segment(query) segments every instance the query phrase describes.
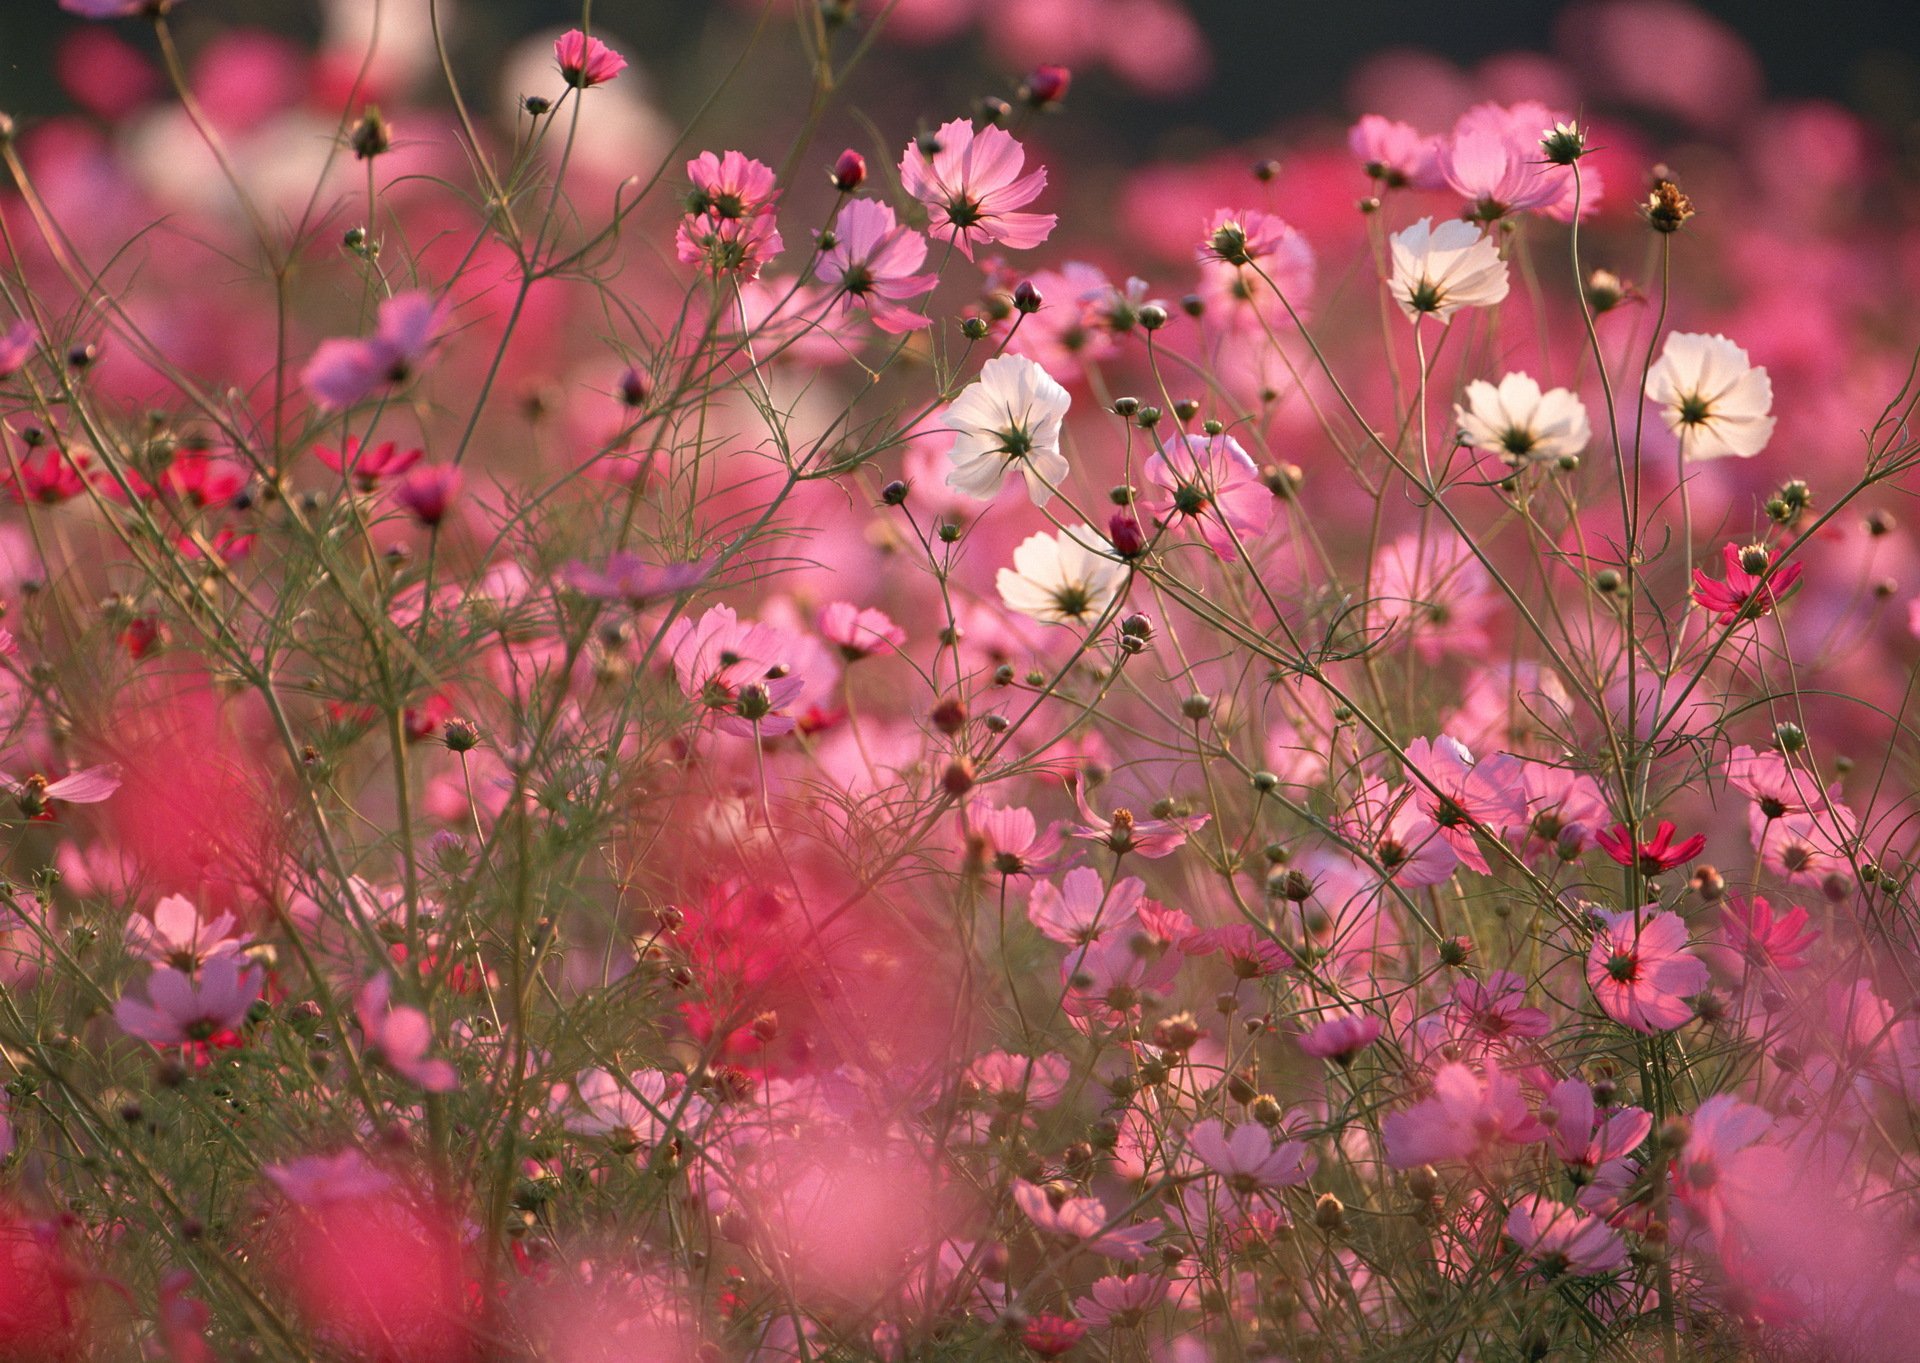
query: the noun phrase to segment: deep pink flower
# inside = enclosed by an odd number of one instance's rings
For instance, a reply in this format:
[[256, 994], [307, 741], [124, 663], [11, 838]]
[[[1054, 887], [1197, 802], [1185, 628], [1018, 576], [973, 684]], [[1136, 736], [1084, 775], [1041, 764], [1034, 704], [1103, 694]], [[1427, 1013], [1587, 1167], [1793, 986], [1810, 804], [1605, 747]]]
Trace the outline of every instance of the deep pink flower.
[[829, 172], [829, 180], [833, 187], [843, 193], [852, 193], [866, 180], [867, 168], [865, 158], [858, 152], [850, 148], [842, 152]]
[[706, 151], [687, 163], [686, 169], [693, 186], [687, 201], [687, 213], [694, 216], [710, 215], [724, 221], [772, 215], [780, 197], [776, 174], [771, 167], [736, 150], [730, 150], [719, 155]]
[[1777, 558], [1777, 551], [1758, 544], [1740, 546], [1729, 542], [1721, 550], [1725, 567], [1725, 581], [1715, 580], [1699, 569], [1693, 570], [1695, 587], [1691, 597], [1701, 607], [1717, 614], [1719, 625], [1729, 626], [1768, 615], [1803, 575], [1804, 564], [1796, 562], [1781, 567], [1763, 582], [1762, 578]]
[[458, 1075], [448, 1060], [426, 1058], [433, 1041], [429, 1017], [420, 1008], [391, 1004], [391, 978], [382, 973], [364, 985], [356, 999], [356, 1012], [366, 1048], [403, 1079], [428, 1092], [448, 1092], [458, 1087]]
[[383, 387], [406, 382], [424, 361], [447, 322], [446, 306], [422, 290], [395, 295], [379, 304], [376, 333], [369, 338], [333, 338], [321, 343], [302, 372], [302, 384], [316, 404], [328, 410], [349, 407]]
[[923, 296], [938, 285], [937, 275], [915, 273], [925, 261], [927, 239], [920, 233], [897, 223], [892, 208], [875, 200], [859, 199], [845, 204], [834, 221], [834, 245], [823, 254], [815, 270], [820, 280], [838, 289], [844, 312], [864, 307], [880, 330], [897, 334], [929, 326], [930, 318], [902, 304], [902, 300]]
[[376, 446], [364, 446], [358, 437], [348, 436], [343, 451], [323, 446], [314, 446], [315, 457], [325, 467], [348, 478], [360, 492], [369, 493], [376, 491], [383, 481], [403, 475], [424, 457], [424, 451], [418, 448], [402, 450], [395, 441], [386, 441]]
[[1631, 832], [1626, 824], [1616, 824], [1610, 832], [1595, 833], [1595, 841], [1611, 859], [1623, 866], [1638, 866], [1642, 875], [1650, 877], [1675, 868], [1698, 856], [1707, 842], [1703, 834], [1696, 834], [1676, 845], [1672, 841], [1677, 829], [1671, 821], [1662, 820], [1658, 824], [1653, 838], [1634, 845], [1631, 839]]
[[1035, 199], [1045, 187], [1048, 172], [1042, 167], [1022, 176], [1025, 154], [1019, 142], [1001, 128], [989, 126], [976, 133], [968, 119], [957, 119], [940, 126], [929, 149], [918, 140], [909, 145], [899, 167], [903, 188], [927, 207], [930, 218], [929, 234], [937, 240], [951, 240], [970, 261], [976, 246], [994, 242], [1011, 249], [1030, 249], [1046, 241], [1056, 223], [1056, 215], [1015, 212]]
[[218, 1044], [220, 1037], [238, 1032], [259, 995], [264, 977], [260, 968], [244, 965], [238, 956], [223, 956], [208, 960], [200, 971], [191, 974], [165, 966], [156, 968], [147, 978], [144, 1001], [130, 993], [122, 995], [114, 1007], [114, 1018], [124, 1032], [157, 1046], [189, 1046]]
[[1272, 526], [1276, 498], [1261, 479], [1258, 466], [1234, 438], [1225, 434], [1195, 438], [1182, 432], [1171, 437], [1145, 462], [1145, 476], [1159, 491], [1152, 502], [1157, 511], [1174, 521], [1194, 523], [1209, 546], [1225, 561], [1238, 559], [1238, 547], [1257, 543]]
[[1633, 912], [1602, 912], [1595, 913], [1601, 924], [1587, 957], [1587, 979], [1601, 1007], [1612, 1019], [1643, 1033], [1677, 1028], [1692, 1018], [1694, 1009], [1684, 1000], [1702, 991], [1709, 981], [1705, 962], [1687, 952], [1688, 934], [1684, 920], [1672, 912], [1643, 911], [1637, 923]]
[[4, 484], [13, 502], [57, 505], [82, 495], [89, 485], [91, 454], [84, 450], [68, 451], [50, 444], [37, 455], [30, 454], [19, 460], [17, 470], [11, 461], [0, 461], [0, 484]]
[[1085, 1323], [1053, 1314], [1040, 1314], [1031, 1318], [1021, 1330], [1021, 1343], [1038, 1357], [1045, 1359], [1058, 1357], [1074, 1348], [1086, 1336], [1089, 1326]]
[[150, 0], [60, 0], [60, 7], [66, 11], [84, 18], [99, 20], [134, 16], [143, 13], [148, 7]]
[[589, 37], [580, 30], [570, 30], [555, 41], [556, 64], [569, 85], [582, 89], [609, 82], [628, 66], [626, 60], [598, 38]]
[[395, 489], [395, 499], [423, 525], [430, 528], [437, 527], [443, 522], [464, 482], [463, 476], [457, 467], [450, 465], [423, 465], [413, 469], [404, 476]]
[[1756, 896], [1750, 901], [1731, 895], [1722, 909], [1722, 926], [1728, 946], [1755, 968], [1785, 971], [1797, 970], [1806, 964], [1804, 954], [1821, 935], [1819, 931], [1807, 929], [1807, 909], [1796, 906], [1778, 917], [1765, 898]]

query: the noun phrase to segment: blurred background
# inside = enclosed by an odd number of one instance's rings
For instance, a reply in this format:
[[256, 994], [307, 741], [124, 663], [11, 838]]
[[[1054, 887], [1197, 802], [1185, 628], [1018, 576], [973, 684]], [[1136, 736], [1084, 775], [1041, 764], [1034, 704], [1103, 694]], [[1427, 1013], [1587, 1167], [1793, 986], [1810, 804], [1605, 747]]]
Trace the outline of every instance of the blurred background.
[[[886, 74], [919, 90], [927, 108], [952, 108], [984, 93], [1003, 93], [1028, 65], [1054, 60], [1074, 67], [1076, 110], [1083, 118], [1125, 131], [1146, 155], [1254, 138], [1302, 116], [1346, 117], [1358, 111], [1382, 52], [1418, 51], [1467, 71], [1512, 53], [1549, 53], [1576, 67], [1595, 44], [1593, 4], [1530, 0], [1372, 0], [1340, 5], [1258, 0], [900, 0], [888, 22]], [[1892, 154], [1910, 158], [1920, 147], [1920, 5], [1911, 0], [1851, 0], [1823, 6], [1784, 0], [1645, 0], [1630, 6], [1650, 21], [1685, 8], [1740, 40], [1718, 51], [1658, 41], [1655, 21], [1636, 32], [1638, 75], [1650, 85], [1756, 83], [1774, 99], [1818, 98], [1844, 104], [1881, 132]], [[754, 0], [602, 0], [592, 8], [595, 26], [637, 58], [670, 115], [697, 104], [719, 54], [734, 48], [759, 16]], [[0, 0], [0, 109], [31, 117], [70, 107], [70, 67], [98, 54], [71, 51], [72, 34], [86, 27], [48, 0]], [[443, 0], [457, 65], [485, 105], [501, 53], [533, 33], [579, 22], [579, 0]], [[241, 25], [278, 31], [309, 46], [344, 12], [371, 8], [374, 0], [181, 0], [175, 20], [188, 46], [216, 30]], [[425, 10], [427, 0], [384, 0], [390, 19]], [[129, 20], [112, 30], [139, 46], [142, 24]], [[875, 14], [883, 0], [858, 0], [857, 8]], [[755, 85], [770, 99], [779, 86]]]

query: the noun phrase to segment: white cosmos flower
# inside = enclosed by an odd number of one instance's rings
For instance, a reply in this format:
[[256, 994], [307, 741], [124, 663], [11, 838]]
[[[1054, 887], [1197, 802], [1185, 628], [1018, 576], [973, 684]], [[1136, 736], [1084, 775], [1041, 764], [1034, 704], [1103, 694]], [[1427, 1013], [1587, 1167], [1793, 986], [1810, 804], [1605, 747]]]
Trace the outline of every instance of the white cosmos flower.
[[1105, 549], [1097, 533], [1085, 526], [1057, 534], [1037, 533], [1020, 544], [1013, 553], [1013, 567], [1000, 569], [996, 578], [999, 595], [1010, 608], [1042, 622], [1085, 625], [1100, 617], [1109, 607], [1126, 579], [1126, 567]]
[[947, 485], [985, 501], [996, 496], [1006, 473], [1016, 466], [1024, 476], [1034, 505], [1045, 505], [1070, 468], [1059, 447], [1062, 423], [1070, 405], [1070, 395], [1036, 363], [1024, 356], [1002, 355], [984, 364], [979, 379], [964, 390], [943, 415], [942, 424], [957, 434], [949, 456], [954, 466]]
[[1745, 350], [1724, 336], [1693, 333], [1670, 333], [1661, 356], [1647, 374], [1646, 396], [1662, 406], [1665, 423], [1679, 438], [1685, 460], [1707, 460], [1730, 456], [1746, 458], [1756, 455], [1768, 444], [1774, 429], [1771, 382], [1766, 369], [1753, 367]]
[[1491, 239], [1472, 224], [1461, 220], [1448, 220], [1435, 227], [1431, 218], [1424, 218], [1390, 238], [1393, 266], [1390, 293], [1409, 318], [1416, 320], [1423, 314], [1432, 314], [1445, 322], [1458, 307], [1493, 305], [1508, 295], [1508, 268]]
[[1533, 460], [1544, 462], [1580, 454], [1592, 438], [1587, 413], [1581, 400], [1567, 389], [1557, 388], [1543, 392], [1538, 382], [1523, 372], [1504, 375], [1497, 386], [1477, 379], [1466, 387], [1467, 405], [1455, 407], [1455, 419], [1463, 444], [1501, 456], [1511, 465]]

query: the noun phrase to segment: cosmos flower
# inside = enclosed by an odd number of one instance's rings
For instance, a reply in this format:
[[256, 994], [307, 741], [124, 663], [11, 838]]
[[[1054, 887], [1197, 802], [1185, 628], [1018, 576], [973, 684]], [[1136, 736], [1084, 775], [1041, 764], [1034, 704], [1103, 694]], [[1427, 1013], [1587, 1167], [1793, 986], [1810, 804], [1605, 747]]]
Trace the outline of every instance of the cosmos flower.
[[1197, 1123], [1188, 1134], [1191, 1153], [1237, 1192], [1252, 1193], [1267, 1189], [1296, 1186], [1309, 1180], [1318, 1165], [1303, 1141], [1276, 1141], [1272, 1132], [1259, 1122], [1245, 1122], [1229, 1133], [1219, 1119], [1210, 1119]]
[[865, 310], [880, 330], [897, 334], [929, 326], [931, 318], [903, 305], [903, 300], [921, 297], [938, 285], [937, 275], [915, 273], [926, 260], [926, 239], [921, 233], [897, 223], [892, 209], [876, 200], [858, 199], [844, 205], [835, 220], [833, 245], [824, 251], [816, 267], [817, 278], [838, 290], [844, 311]]
[[167, 966], [156, 968], [147, 978], [144, 1000], [130, 993], [123, 994], [114, 1007], [114, 1019], [126, 1033], [157, 1046], [205, 1045], [239, 1030], [260, 993], [264, 977], [260, 968], [243, 965], [239, 957], [228, 955], [210, 959], [193, 975]]
[[432, 1045], [431, 1027], [426, 1013], [419, 1008], [391, 1003], [392, 978], [382, 973], [368, 982], [356, 997], [356, 1014], [367, 1050], [376, 1055], [392, 1072], [426, 1092], [448, 1092], [458, 1087], [458, 1075], [449, 1061], [426, 1057]]
[[1494, 454], [1507, 463], [1548, 462], [1581, 454], [1592, 437], [1584, 404], [1568, 390], [1557, 388], [1543, 392], [1538, 382], [1522, 372], [1505, 374], [1497, 386], [1477, 379], [1466, 387], [1467, 404], [1455, 406], [1455, 421], [1463, 444]]
[[1014, 551], [1012, 567], [999, 569], [995, 582], [1002, 601], [1011, 609], [1044, 623], [1086, 626], [1102, 617], [1127, 582], [1128, 568], [1101, 547], [1101, 540], [1084, 526], [1079, 531], [1039, 532], [1022, 542]]
[[968, 385], [943, 414], [940, 425], [956, 434], [948, 456], [953, 466], [946, 483], [971, 497], [987, 501], [996, 496], [1008, 471], [1021, 472], [1034, 505], [1045, 506], [1070, 470], [1060, 447], [1062, 426], [1070, 405], [1070, 395], [1035, 362], [1023, 356], [1001, 355], [986, 362], [975, 382]]
[[1766, 448], [1777, 421], [1771, 414], [1773, 389], [1766, 369], [1752, 366], [1745, 350], [1721, 334], [1669, 333], [1660, 357], [1646, 375], [1646, 396], [1661, 407], [1664, 422], [1680, 439], [1682, 455], [1689, 462], [1727, 457], [1750, 458]]
[[575, 88], [584, 89], [610, 81], [626, 68], [627, 61], [605, 43], [576, 29], [568, 31], [556, 40], [554, 50], [557, 65], [566, 82]]
[[1616, 1021], [1641, 1032], [1672, 1030], [1693, 1018], [1693, 1009], [1686, 999], [1703, 991], [1709, 980], [1705, 963], [1687, 951], [1688, 935], [1685, 922], [1674, 912], [1644, 911], [1637, 918], [1634, 913], [1599, 911], [1595, 914], [1601, 925], [1587, 956], [1587, 979], [1603, 1011]]
[[1724, 627], [1768, 615], [1803, 575], [1804, 563], [1789, 563], [1767, 575], [1778, 552], [1758, 543], [1741, 546], [1729, 542], [1723, 547], [1724, 581], [1713, 579], [1700, 569], [1693, 569], [1695, 586], [1691, 597], [1700, 607], [1717, 614], [1717, 622]]
[[1191, 522], [1219, 558], [1228, 561], [1238, 559], [1238, 547], [1256, 542], [1270, 529], [1275, 512], [1275, 496], [1261, 479], [1258, 466], [1234, 438], [1225, 434], [1196, 437], [1181, 432], [1166, 440], [1161, 450], [1147, 458], [1143, 473], [1158, 491], [1152, 502], [1156, 510], [1174, 522]]
[[1514, 1204], [1505, 1223], [1506, 1232], [1549, 1278], [1570, 1274], [1583, 1276], [1618, 1271], [1627, 1265], [1627, 1247], [1621, 1235], [1603, 1220], [1540, 1194]]
[[447, 321], [447, 307], [422, 290], [397, 294], [379, 304], [375, 334], [362, 339], [338, 338], [321, 342], [301, 374], [301, 382], [309, 395], [322, 409], [337, 410], [352, 406], [383, 387], [402, 384], [410, 379], [427, 357]]
[[214, 958], [234, 954], [248, 944], [248, 935], [238, 931], [234, 915], [224, 912], [210, 920], [203, 920], [193, 902], [180, 894], [160, 898], [150, 916], [138, 913], [130, 915], [123, 930], [128, 953], [138, 959], [165, 964], [190, 973]]
[[926, 206], [930, 217], [929, 233], [935, 240], [950, 241], [971, 261], [975, 247], [993, 242], [1010, 249], [1030, 249], [1046, 241], [1057, 221], [1056, 215], [1015, 211], [1032, 202], [1046, 186], [1047, 172], [1043, 167], [1022, 175], [1026, 155], [1019, 142], [1001, 128], [989, 126], [976, 132], [969, 120], [957, 119], [940, 126], [928, 146], [919, 139], [909, 145], [899, 167], [903, 189]]
[[1389, 292], [1410, 321], [1431, 314], [1446, 323], [1459, 308], [1488, 306], [1504, 299], [1509, 290], [1508, 268], [1491, 239], [1472, 223], [1452, 219], [1435, 226], [1430, 218], [1424, 218], [1390, 238], [1392, 269]]

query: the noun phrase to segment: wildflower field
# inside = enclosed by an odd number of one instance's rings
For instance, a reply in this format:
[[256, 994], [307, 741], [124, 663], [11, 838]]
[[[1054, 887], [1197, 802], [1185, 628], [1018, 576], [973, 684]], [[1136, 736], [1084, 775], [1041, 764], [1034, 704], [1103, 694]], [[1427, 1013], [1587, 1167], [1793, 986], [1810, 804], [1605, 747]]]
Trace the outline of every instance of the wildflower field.
[[487, 45], [471, 0], [315, 0], [275, 27], [216, 17], [217, 0], [61, 0], [57, 101], [0, 92], [0, 1284], [0, 1363], [1016, 1363], [1524, 1363], [1594, 1359], [1900, 1363], [1920, 1356], [1920, 554], [1919, 157], [1840, 104], [1776, 98], [1735, 31], [1674, 0], [1597, 0], [1574, 11], [1558, 54], [1512, 53], [1470, 69], [1400, 49], [1355, 73], [1351, 107], [1253, 140], [1133, 147], [1080, 101], [1153, 105], [1205, 82], [1214, 35], [1174, 0], [784, 0], [555, 6], [551, 32]]

